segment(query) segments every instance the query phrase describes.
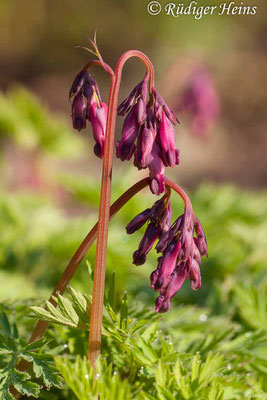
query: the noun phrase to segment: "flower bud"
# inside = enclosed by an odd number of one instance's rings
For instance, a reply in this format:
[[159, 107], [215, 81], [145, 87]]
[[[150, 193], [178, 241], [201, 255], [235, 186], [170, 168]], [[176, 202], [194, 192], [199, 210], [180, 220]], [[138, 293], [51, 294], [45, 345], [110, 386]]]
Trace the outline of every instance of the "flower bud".
[[170, 229], [172, 216], [172, 208], [171, 203], [169, 200], [162, 214], [160, 222], [161, 231], [164, 232], [165, 232]]
[[177, 160], [177, 153], [175, 147], [175, 132], [173, 127], [164, 112], [163, 111], [161, 122], [160, 122], [158, 131], [159, 139], [162, 151], [162, 158], [165, 166], [169, 166], [174, 167], [179, 159], [179, 157]]
[[134, 163], [137, 168], [139, 169], [146, 168], [150, 163], [152, 158], [151, 153], [151, 152], [156, 135], [156, 130], [152, 127], [148, 128], [145, 125], [141, 127], [137, 143], [137, 148], [135, 154], [135, 159]]
[[72, 114], [73, 128], [78, 130], [79, 131], [80, 131], [85, 128], [86, 128], [86, 104], [83, 96], [80, 92], [75, 97], [72, 106]]
[[160, 234], [160, 227], [150, 223], [147, 228], [143, 237], [139, 245], [138, 250], [134, 253], [133, 258], [133, 264], [138, 265], [143, 265], [146, 259], [146, 254], [150, 251], [153, 246], [153, 245], [158, 238]]
[[198, 136], [205, 136], [214, 124], [219, 115], [220, 109], [220, 103], [216, 88], [208, 71], [202, 68], [192, 72], [189, 83], [182, 95], [178, 101], [177, 108], [189, 114], [192, 122], [192, 133]]
[[157, 244], [155, 248], [158, 253], [161, 252], [161, 253], [164, 252], [167, 247], [170, 243], [174, 236], [174, 232], [173, 229], [171, 229], [165, 232], [161, 235]]
[[193, 259], [190, 261], [189, 268], [189, 277], [191, 285], [191, 288], [194, 290], [201, 288], [201, 277], [199, 265], [195, 259]]
[[122, 161], [129, 160], [132, 156], [136, 147], [134, 143], [136, 139], [138, 133], [139, 127], [136, 117], [136, 105], [134, 105], [130, 112], [127, 116], [124, 123], [123, 127], [122, 136], [121, 140], [116, 143], [116, 156], [122, 160]]
[[183, 284], [188, 275], [188, 271], [184, 265], [181, 265], [176, 267], [171, 277], [170, 283], [169, 283], [167, 287], [163, 292], [158, 298], [156, 301], [156, 306], [155, 311], [158, 312], [163, 313], [168, 311], [170, 307], [170, 301], [173, 296], [177, 293]]
[[181, 248], [181, 242], [173, 241], [168, 247], [165, 251], [162, 259], [160, 268], [157, 282], [154, 286], [158, 289], [156, 290], [163, 289], [167, 286], [167, 285], [176, 266], [176, 264], [177, 258]]
[[88, 112], [90, 121], [92, 126], [93, 133], [96, 143], [94, 150], [96, 155], [100, 158], [103, 158], [104, 153], [105, 133], [106, 129], [107, 111], [107, 105], [103, 102], [101, 102], [99, 108], [97, 104], [98, 103], [93, 103], [89, 108]]
[[173, 124], [176, 124], [176, 122], [179, 122], [175, 114], [168, 106], [161, 96], [156, 90], [155, 88], [152, 88], [152, 91], [154, 95], [156, 102], [155, 100], [156, 113], [159, 108], [160, 105], [161, 107], [168, 118]]
[[150, 188], [153, 194], [159, 195], [164, 192], [165, 188], [165, 167], [162, 160], [160, 156], [160, 149], [157, 143], [158, 142], [154, 142], [151, 153], [152, 158], [150, 163], [148, 167], [150, 172], [151, 181], [150, 182]]
[[73, 82], [69, 92], [69, 99], [73, 96], [80, 92], [81, 89], [85, 82], [89, 72], [82, 70], [76, 76]]
[[140, 229], [147, 221], [150, 216], [151, 210], [148, 208], [139, 214], [134, 218], [130, 221], [126, 227], [127, 234], [131, 234]]

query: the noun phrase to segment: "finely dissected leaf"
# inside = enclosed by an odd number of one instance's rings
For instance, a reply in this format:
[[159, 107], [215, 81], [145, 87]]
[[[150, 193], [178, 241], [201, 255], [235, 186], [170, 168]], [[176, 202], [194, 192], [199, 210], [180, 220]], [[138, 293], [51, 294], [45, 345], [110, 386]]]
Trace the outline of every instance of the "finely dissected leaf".
[[109, 280], [108, 293], [107, 300], [111, 307], [112, 308], [114, 309], [115, 307], [115, 271], [113, 271], [111, 277], [110, 282]]
[[60, 295], [58, 295], [58, 306], [60, 310], [62, 315], [66, 317], [66, 319], [70, 320], [73, 324], [75, 326], [77, 326], [79, 321], [79, 317], [75, 311], [70, 300], [67, 299], [67, 298]]
[[201, 366], [200, 355], [198, 354], [194, 356], [191, 363], [191, 382], [198, 380], [200, 373], [200, 368]]
[[9, 347], [4, 345], [5, 344], [0, 344], [0, 354], [11, 354], [12, 352], [12, 351]]
[[30, 315], [31, 318], [36, 318], [44, 320], [48, 322], [54, 323], [60, 325], [68, 326], [77, 328], [77, 325], [75, 324], [70, 320], [64, 317], [60, 312], [56, 312], [56, 308], [49, 302], [48, 301], [46, 302], [48, 310], [41, 308], [43, 307], [38, 307], [34, 306], [30, 307], [31, 311], [35, 314], [34, 315]]
[[37, 398], [39, 395], [41, 387], [37, 384], [33, 382], [27, 381], [23, 381], [25, 382], [21, 382], [17, 383], [13, 382], [13, 384], [17, 391], [22, 395], [32, 396]]
[[139, 347], [143, 352], [144, 355], [149, 362], [154, 363], [158, 360], [158, 356], [157, 353], [153, 347], [153, 346], [152, 342], [148, 341], [150, 342], [145, 341], [145, 340], [141, 335], [139, 343]]
[[217, 375], [220, 373], [223, 367], [224, 363], [224, 358], [222, 355], [216, 354], [214, 355], [210, 352], [208, 355], [207, 359], [204, 364], [202, 364], [199, 376], [199, 386], [206, 385]]
[[79, 292], [73, 289], [72, 287], [67, 290], [71, 297], [70, 299], [65, 296], [59, 295], [53, 299], [57, 302], [57, 307], [56, 307], [48, 301], [46, 301], [46, 308], [38, 307], [34, 306], [30, 307], [30, 308], [33, 313], [28, 317], [34, 318], [38, 318], [55, 324], [60, 325], [76, 328], [88, 329], [89, 321], [89, 315], [90, 301], [86, 298]]
[[164, 368], [163, 364], [161, 360], [159, 360], [158, 366], [156, 371], [155, 373], [155, 377], [157, 384], [158, 384], [163, 387], [166, 385], [167, 379], [167, 368]]
[[69, 318], [66, 317], [67, 311], [62, 314], [62, 311], [56, 308], [53, 304], [48, 301], [46, 301], [46, 307], [47, 309], [54, 318], [55, 319], [56, 319], [60, 322], [70, 326], [76, 327], [77, 325], [73, 323], [73, 321]]
[[86, 262], [89, 275], [93, 283], [94, 279], [94, 271], [92, 267], [92, 266], [88, 260]]
[[266, 330], [267, 324], [267, 302], [266, 297], [267, 291], [267, 287], [266, 283], [257, 288], [251, 286], [249, 287], [243, 287], [239, 285], [235, 287], [235, 294], [238, 307], [239, 314], [245, 321], [248, 325], [255, 329], [261, 329]]
[[49, 387], [54, 386], [60, 388], [61, 388], [62, 379], [58, 372], [57, 368], [53, 365], [51, 363], [52, 360], [50, 356], [44, 354], [40, 354], [32, 353], [32, 357], [33, 357], [32, 361], [33, 365], [33, 371], [37, 378], [42, 377], [47, 388], [51, 388]]
[[208, 396], [208, 400], [223, 400], [224, 396], [224, 390], [220, 382], [216, 381], [215, 380], [212, 384], [212, 386]]
[[63, 376], [66, 383], [70, 388], [79, 400], [97, 400], [99, 397], [104, 400], [130, 400], [130, 388], [127, 379], [122, 380], [118, 374], [113, 375], [112, 364], [108, 365], [98, 360], [96, 367], [96, 375], [94, 373], [93, 369], [86, 358], [81, 359], [78, 355], [73, 363], [65, 357], [56, 357], [56, 364], [58, 368]]
[[6, 314], [3, 312], [0, 316], [0, 322], [5, 333], [6, 334], [9, 336], [11, 336], [11, 327], [8, 319]]
[[128, 304], [127, 291], [125, 291], [122, 299], [120, 315], [120, 328], [126, 330], [127, 330], [128, 318]]
[[184, 399], [189, 399], [192, 395], [192, 391], [190, 386], [189, 377], [187, 373], [187, 372], [183, 366], [181, 361], [178, 359], [174, 367], [174, 374], [175, 380], [180, 391]]
[[69, 287], [68, 290], [70, 293], [73, 302], [73, 306], [79, 317], [83, 322], [88, 323], [89, 317], [89, 308], [91, 304], [89, 302], [79, 291], [77, 291], [71, 287]]
[[16, 355], [14, 355], [10, 362], [5, 368], [1, 370], [0, 379], [0, 399], [14, 399], [9, 390], [10, 386], [13, 385], [20, 394], [24, 395], [38, 397], [40, 390], [41, 386], [36, 383], [28, 381], [32, 378], [28, 373], [19, 371], [15, 367], [16, 359]]
[[[29, 373], [20, 371], [16, 367], [19, 361], [23, 359], [33, 364], [33, 369], [37, 378], [42, 377], [48, 389], [52, 386], [61, 387], [61, 378], [56, 367], [53, 364], [53, 358], [48, 354], [40, 353], [41, 349], [51, 341], [51, 339], [40, 339], [32, 343], [25, 346], [21, 345], [19, 340], [12, 339], [12, 333], [16, 339], [18, 332], [14, 329], [11, 331], [7, 329], [1, 339], [5, 341], [5, 344], [1, 344], [2, 353], [5, 357], [5, 366], [0, 371], [0, 399], [13, 399], [10, 389], [11, 385], [22, 395], [38, 397], [40, 392], [41, 386], [35, 382], [32, 382], [32, 378]], [[11, 326], [6, 316], [5, 321], [6, 326]]]
[[52, 339], [42, 338], [28, 344], [24, 347], [24, 351], [29, 352], [31, 352], [39, 350], [43, 347], [50, 343]]

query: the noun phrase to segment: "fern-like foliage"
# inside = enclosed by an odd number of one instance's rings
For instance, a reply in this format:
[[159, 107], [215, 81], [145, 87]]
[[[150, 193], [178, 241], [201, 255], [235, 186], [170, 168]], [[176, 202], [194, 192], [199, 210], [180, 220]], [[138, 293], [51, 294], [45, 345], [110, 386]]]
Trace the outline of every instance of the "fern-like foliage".
[[66, 383], [74, 393], [77, 399], [82, 400], [98, 400], [100, 398], [104, 400], [129, 400], [132, 398], [131, 393], [131, 387], [127, 378], [122, 379], [119, 374], [114, 372], [111, 364], [109, 365], [105, 362], [98, 361], [96, 368], [96, 379], [94, 379], [94, 371], [86, 358], [82, 358], [78, 356], [73, 362], [63, 357], [56, 357], [56, 365], [63, 376]]
[[[6, 313], [2, 313], [0, 317], [0, 352], [1, 356], [0, 383], [0, 400], [13, 400], [14, 398], [10, 390], [11, 386], [22, 395], [38, 397], [42, 385], [39, 383], [41, 379], [48, 390], [53, 386], [60, 388], [62, 379], [57, 370], [53, 362], [53, 357], [49, 354], [42, 353], [42, 348], [51, 341], [44, 338], [27, 345], [22, 345], [19, 340], [18, 330], [16, 324], [11, 325]], [[19, 371], [16, 367], [21, 358], [32, 365], [33, 375], [25, 372]], [[35, 378], [40, 378], [37, 383]]]
[[56, 302], [58, 307], [56, 307], [48, 301], [45, 302], [45, 308], [33, 306], [30, 308], [33, 313], [29, 316], [32, 318], [41, 319], [46, 321], [52, 323], [63, 326], [74, 328], [79, 328], [83, 329], [88, 330], [89, 322], [89, 314], [91, 303], [89, 298], [85, 298], [82, 294], [71, 287], [69, 287], [68, 292], [69, 297], [58, 294], [54, 299]]
[[235, 287], [235, 291], [236, 303], [238, 308], [238, 312], [240, 316], [245, 322], [248, 326], [254, 329], [267, 329], [267, 305], [266, 301], [267, 293], [267, 282], [263, 282], [260, 286], [256, 288], [251, 285], [247, 286], [247, 287], [239, 285]]
[[[178, 399], [193, 400], [197, 399], [204, 400], [242, 400], [243, 392], [250, 398], [264, 399], [265, 394], [261, 389], [267, 369], [267, 362], [265, 352], [267, 340], [266, 331], [240, 332], [238, 326], [228, 321], [228, 330], [218, 319], [206, 321], [204, 327], [199, 326], [195, 334], [196, 327], [192, 322], [191, 308], [187, 308], [192, 326], [186, 324], [186, 311], [181, 309], [182, 318], [184, 322], [178, 329], [179, 317], [173, 327], [159, 329], [160, 321], [158, 316], [144, 308], [129, 307], [127, 293], [123, 294], [118, 312], [110, 305], [114, 303], [114, 274], [105, 299], [105, 312], [103, 320], [103, 335], [102, 353], [104, 360], [98, 362], [98, 379], [94, 381], [92, 372], [87, 360], [79, 357], [68, 356], [57, 358], [56, 363], [68, 386], [79, 400], [97, 399], [100, 394], [103, 400], [119, 398], [142, 400], [174, 400]], [[74, 327], [83, 330], [88, 330], [88, 310], [91, 301], [74, 289], [69, 287], [67, 295], [58, 297], [58, 308], [47, 304], [47, 309], [32, 307], [34, 316], [64, 327], [70, 330]], [[176, 336], [165, 335], [169, 331], [176, 332]], [[184, 340], [184, 335], [189, 335], [191, 340]], [[111, 392], [106, 391], [107, 387], [112, 388]], [[94, 275], [90, 269], [91, 279]]]

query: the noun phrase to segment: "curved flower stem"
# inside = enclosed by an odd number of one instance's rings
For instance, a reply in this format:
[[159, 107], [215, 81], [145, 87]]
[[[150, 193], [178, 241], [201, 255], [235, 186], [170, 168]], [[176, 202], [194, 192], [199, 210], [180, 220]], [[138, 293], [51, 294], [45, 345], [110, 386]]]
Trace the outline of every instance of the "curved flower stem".
[[185, 207], [191, 211], [193, 216], [195, 216], [192, 205], [190, 199], [184, 190], [177, 184], [171, 181], [170, 179], [166, 178], [165, 179], [165, 184], [170, 188], [177, 192], [183, 200], [185, 204]]
[[105, 282], [106, 260], [108, 233], [112, 176], [113, 154], [116, 123], [118, 97], [123, 66], [128, 59], [132, 57], [137, 57], [144, 63], [146, 68], [149, 73], [149, 85], [151, 89], [154, 84], [154, 71], [152, 63], [145, 54], [137, 50], [132, 50], [123, 54], [119, 59], [116, 65], [115, 72], [111, 77], [111, 84], [109, 97], [105, 147], [102, 170], [102, 174], [101, 193], [99, 211], [99, 219], [97, 233], [97, 241], [94, 274], [94, 280], [90, 324], [89, 347], [88, 357], [94, 367], [96, 358], [99, 356], [101, 344], [102, 318]]
[[[67, 287], [82, 261], [96, 239], [96, 235], [98, 226], [98, 221], [87, 235], [73, 256], [65, 270], [56, 285], [48, 301], [55, 306], [57, 305], [55, 299], [55, 297], [59, 294], [63, 295]], [[120, 209], [133, 197], [144, 188], [149, 185], [149, 176], [136, 183], [125, 192], [114, 202], [110, 208], [110, 221], [115, 216]], [[42, 338], [49, 324], [48, 322], [39, 320], [36, 325], [29, 340], [28, 344]], [[169, 196], [170, 187], [171, 188], [176, 191], [183, 199], [187, 207], [192, 207], [190, 200], [186, 193], [176, 184], [170, 180], [166, 178], [167, 196]], [[27, 371], [30, 365], [27, 361], [23, 360], [18, 364], [18, 369], [21, 371]], [[19, 394], [12, 387], [12, 393], [17, 395], [19, 399]]]
[[[61, 276], [54, 289], [48, 301], [55, 306], [57, 305], [55, 298], [58, 294], [63, 294], [85, 256], [95, 241], [98, 227], [98, 221], [87, 235], [73, 256], [65, 270]], [[148, 177], [141, 180], [135, 184], [131, 187], [125, 192], [114, 202], [110, 208], [110, 220], [115, 216], [120, 209], [134, 196], [140, 191], [144, 188], [149, 185], [149, 179]], [[41, 338], [44, 334], [46, 330], [49, 325], [49, 323], [45, 321], [39, 320], [36, 325], [29, 340], [28, 344], [33, 342]], [[21, 371], [25, 371], [28, 369], [29, 363], [22, 359], [17, 368]]]

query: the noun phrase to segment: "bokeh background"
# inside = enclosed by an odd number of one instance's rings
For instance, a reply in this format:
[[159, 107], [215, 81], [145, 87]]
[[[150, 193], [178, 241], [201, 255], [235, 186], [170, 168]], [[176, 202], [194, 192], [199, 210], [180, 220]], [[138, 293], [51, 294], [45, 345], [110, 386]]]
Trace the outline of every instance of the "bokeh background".
[[[92, 36], [96, 27], [98, 44], [104, 59], [112, 66], [124, 51], [135, 48], [144, 51], [151, 59], [156, 69], [156, 86], [172, 107], [176, 107], [190, 82], [193, 71], [200, 68], [207, 70], [220, 104], [220, 111], [209, 130], [197, 135], [192, 128], [192, 116], [182, 110], [179, 114], [180, 125], [176, 129], [177, 144], [181, 152], [181, 164], [174, 170], [168, 169], [167, 174], [189, 191], [195, 209], [206, 231], [209, 244], [209, 258], [203, 269], [203, 288], [196, 293], [186, 285], [175, 299], [177, 305], [186, 303], [206, 308], [201, 320], [205, 321], [204, 315], [227, 315], [252, 329], [266, 327], [267, 315], [265, 307], [259, 309], [257, 293], [263, 293], [266, 287], [264, 279], [267, 255], [266, 251], [267, 223], [266, 103], [265, 74], [267, 68], [266, 45], [266, 4], [259, 0], [257, 14], [253, 16], [205, 16], [199, 21], [190, 16], [173, 18], [162, 13], [157, 16], [148, 15], [146, 1], [37, 0], [0, 0], [1, 61], [0, 66], [0, 176], [1, 180], [0, 219], [1, 232], [0, 259], [1, 300], [33, 297], [46, 298], [70, 258], [97, 218], [99, 198], [101, 163], [93, 154], [93, 138], [89, 127], [81, 133], [72, 130], [68, 92], [74, 76], [92, 56], [76, 45], [89, 46], [88, 36]], [[131, 263], [131, 255], [141, 238], [141, 233], [128, 237], [124, 228], [131, 218], [155, 201], [148, 190], [138, 196], [115, 218], [110, 227], [108, 258], [108, 280], [112, 269], [118, 274], [118, 293], [128, 288], [134, 299], [153, 305], [155, 295], [149, 287], [149, 274], [155, 268], [156, 255], [151, 253], [145, 267], [134, 267]], [[117, 198], [129, 184], [145, 176], [145, 172], [138, 172], [131, 163], [115, 161], [112, 199]], [[138, 60], [130, 60], [124, 69], [120, 97], [121, 101], [143, 76], [144, 68]], [[85, 261], [74, 278], [74, 285], [85, 292], [91, 290]], [[104, 101], [108, 99], [109, 79], [101, 69], [94, 68], [91, 73], [98, 82]], [[173, 199], [175, 216], [182, 212], [181, 201]], [[88, 255], [87, 259], [93, 265], [94, 249]], [[118, 119], [117, 134], [119, 138], [122, 124]]]

